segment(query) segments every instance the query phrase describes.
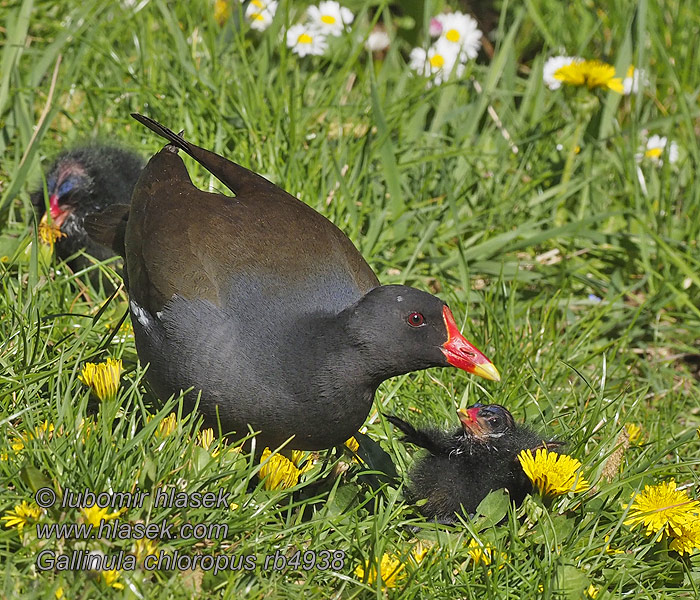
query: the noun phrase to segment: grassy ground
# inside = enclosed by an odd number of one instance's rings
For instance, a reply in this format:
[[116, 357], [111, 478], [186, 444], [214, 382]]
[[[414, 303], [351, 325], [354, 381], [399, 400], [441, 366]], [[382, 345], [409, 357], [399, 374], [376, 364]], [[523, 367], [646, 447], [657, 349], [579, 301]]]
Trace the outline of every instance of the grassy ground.
[[[5, 514], [40, 488], [106, 491], [152, 490], [167, 485], [186, 492], [226, 489], [232, 505], [216, 509], [132, 508], [121, 519], [128, 522], [226, 523], [229, 535], [202, 540], [158, 540], [157, 551], [257, 557], [256, 569], [224, 572], [124, 569], [111, 587], [103, 576], [52, 569], [39, 573], [35, 565], [40, 550], [133, 552], [133, 541], [37, 540], [34, 524], [0, 530], [1, 595], [8, 598], [185, 597], [492, 598], [669, 598], [698, 597], [700, 554], [681, 556], [624, 523], [633, 493], [672, 478], [699, 499], [700, 463], [697, 341], [700, 336], [699, 186], [693, 181], [700, 164], [697, 50], [700, 24], [695, 0], [616, 2], [599, 10], [584, 0], [495, 3], [501, 14], [489, 36], [494, 48], [469, 64], [463, 76], [429, 89], [406, 65], [410, 19], [393, 17], [382, 3], [346, 2], [357, 13], [352, 33], [336, 40], [331, 57], [296, 57], [279, 40], [282, 26], [297, 19], [301, 3], [283, 3], [271, 28], [260, 34], [240, 25], [238, 10], [220, 27], [208, 2], [65, 2], [1, 2], [0, 137], [0, 511]], [[197, 442], [196, 422], [182, 417], [168, 434], [162, 420], [178, 406], [177, 398], [161, 409], [145, 391], [128, 323], [112, 337], [127, 304], [123, 291], [102, 310], [107, 294], [49, 257], [37, 241], [27, 196], [57, 151], [90, 138], [118, 141], [148, 156], [162, 142], [128, 117], [131, 111], [147, 113], [201, 145], [257, 170], [326, 215], [349, 235], [384, 283], [405, 283], [436, 292], [449, 303], [468, 336], [492, 358], [504, 377], [500, 384], [485, 383], [452, 369], [435, 369], [390, 380], [380, 388], [367, 429], [405, 473], [413, 454], [375, 411], [380, 408], [412, 420], [456, 426], [455, 407], [496, 400], [528, 423], [568, 442], [567, 452], [582, 461], [592, 489], [545, 505], [535, 496], [516, 512], [491, 497], [481, 516], [456, 528], [427, 523], [402, 501], [402, 486], [369, 484], [357, 463], [329, 490], [309, 485], [268, 492], [257, 482], [257, 463], [217, 441], [207, 449]], [[580, 88], [550, 90], [541, 82], [544, 59], [562, 53], [606, 60], [624, 72], [630, 62], [647, 72], [648, 84], [631, 96]], [[78, 378], [84, 363], [122, 357], [126, 368], [117, 399], [97, 405]], [[343, 550], [343, 559], [328, 569], [264, 568], [265, 556], [294, 550]], [[678, 143], [679, 161], [636, 160], [644, 135], [660, 134]], [[385, 57], [372, 60], [362, 45], [373, 19], [384, 22], [395, 40]], [[386, 554], [405, 564], [396, 577], [362, 577], [355, 567], [379, 562]], [[51, 508], [40, 523], [80, 521], [78, 510]], [[493, 565], [477, 561], [468, 543], [474, 539], [493, 545]], [[621, 435], [629, 424], [641, 426], [641, 438], [620, 454]], [[320, 482], [332, 466], [321, 457], [303, 481]], [[190, 161], [191, 174], [202, 187], [219, 185]], [[420, 562], [413, 556], [417, 548], [430, 549]], [[110, 266], [97, 265], [116, 280]]]

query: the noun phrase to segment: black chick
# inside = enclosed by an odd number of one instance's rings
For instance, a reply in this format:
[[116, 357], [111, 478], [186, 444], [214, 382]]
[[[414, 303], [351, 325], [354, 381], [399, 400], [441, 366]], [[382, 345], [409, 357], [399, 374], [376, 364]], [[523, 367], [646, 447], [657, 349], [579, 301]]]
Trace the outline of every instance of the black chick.
[[502, 406], [495, 404], [487, 405], [475, 404], [471, 408], [457, 410], [462, 426], [459, 430], [448, 432], [434, 428], [419, 430], [395, 416], [386, 416], [388, 420], [404, 433], [403, 440], [427, 449], [431, 453], [416, 462], [409, 475], [408, 501], [426, 500], [419, 510], [426, 517], [442, 523], [457, 523], [456, 514], [474, 514], [480, 502], [493, 490], [506, 489], [517, 506], [533, 488], [516, 457], [522, 450], [546, 447], [552, 449], [562, 446], [561, 442], [543, 440], [541, 436], [524, 425], [517, 425], [509, 411]]
[[[65, 236], [56, 241], [55, 248], [57, 256], [64, 261], [82, 249], [98, 260], [104, 260], [115, 255], [114, 251], [92, 240], [84, 228], [84, 219], [88, 214], [99, 212], [113, 204], [130, 204], [132, 192], [144, 166], [144, 160], [133, 152], [120, 148], [102, 145], [87, 145], [62, 153], [55, 160], [46, 177], [46, 188], [50, 212], [53, 222]], [[47, 210], [43, 184], [30, 195], [38, 218], [42, 218]], [[76, 256], [69, 263], [73, 270], [81, 270], [92, 263], [84, 256]]]

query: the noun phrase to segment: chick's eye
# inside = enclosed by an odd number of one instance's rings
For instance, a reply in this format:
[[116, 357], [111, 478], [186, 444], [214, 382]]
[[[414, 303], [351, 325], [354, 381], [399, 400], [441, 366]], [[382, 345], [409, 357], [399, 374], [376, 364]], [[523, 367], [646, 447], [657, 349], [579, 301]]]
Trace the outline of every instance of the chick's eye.
[[421, 313], [417, 312], [413, 312], [408, 316], [407, 320], [408, 324], [414, 327], [419, 327], [424, 324], [424, 317]]

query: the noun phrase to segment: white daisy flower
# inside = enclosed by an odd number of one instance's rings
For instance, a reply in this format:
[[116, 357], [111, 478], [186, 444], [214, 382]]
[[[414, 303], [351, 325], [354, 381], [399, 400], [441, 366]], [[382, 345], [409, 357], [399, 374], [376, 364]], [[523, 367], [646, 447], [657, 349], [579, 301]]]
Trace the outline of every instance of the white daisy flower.
[[623, 93], [626, 95], [634, 94], [638, 93], [640, 85], [645, 86], [648, 82], [648, 78], [645, 71], [642, 69], [637, 69], [632, 65], [629, 66], [626, 76], [622, 81], [623, 87]]
[[274, 0], [251, 0], [246, 9], [245, 16], [250, 23], [252, 29], [259, 31], [264, 31], [271, 24], [277, 9], [278, 1]]
[[436, 43], [427, 50], [420, 48], [414, 48], [409, 55], [409, 64], [411, 69], [424, 76], [428, 77], [432, 77], [434, 84], [439, 85], [448, 79], [454, 70], [457, 76], [461, 76], [464, 71], [464, 65], [459, 61], [460, 49], [454, 44], [440, 38]]
[[290, 27], [287, 31], [286, 37], [287, 45], [295, 53], [301, 57], [308, 55], [322, 55], [326, 51], [328, 46], [326, 36], [315, 28], [308, 25], [301, 24], [297, 24]]
[[543, 69], [543, 81], [548, 88], [552, 90], [556, 90], [560, 88], [563, 82], [553, 76], [561, 68], [569, 65], [575, 62], [581, 62], [583, 59], [577, 57], [563, 56], [556, 56], [548, 59], [545, 63]]
[[663, 165], [662, 155], [667, 151], [669, 163], [673, 164], [678, 161], [679, 153], [677, 143], [673, 141], [669, 144], [666, 136], [652, 135], [647, 141], [642, 153], [637, 155], [637, 161], [646, 158], [659, 165]]
[[343, 32], [345, 27], [353, 22], [354, 16], [352, 12], [335, 1], [320, 2], [318, 6], [310, 6], [307, 10], [307, 14], [314, 26], [320, 31], [327, 35], [340, 36]]
[[475, 59], [481, 46], [482, 33], [478, 28], [478, 24], [476, 20], [469, 15], [458, 12], [453, 13], [443, 13], [436, 16], [435, 18], [442, 27], [440, 37], [450, 43], [458, 46], [461, 51], [468, 59]]
[[440, 21], [434, 17], [430, 19], [429, 29], [429, 33], [430, 37], [437, 37], [443, 32], [443, 27]]
[[365, 47], [370, 51], [374, 53], [382, 52], [389, 47], [391, 41], [387, 32], [383, 29], [375, 28], [369, 35], [365, 43]]

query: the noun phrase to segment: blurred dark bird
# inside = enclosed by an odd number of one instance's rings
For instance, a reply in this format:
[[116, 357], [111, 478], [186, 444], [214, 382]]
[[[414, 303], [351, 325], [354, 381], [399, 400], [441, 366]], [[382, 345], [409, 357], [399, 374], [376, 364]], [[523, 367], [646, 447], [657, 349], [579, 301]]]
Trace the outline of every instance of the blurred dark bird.
[[[186, 396], [186, 408], [191, 411], [201, 390], [199, 409], [208, 425], [246, 436], [249, 427], [262, 432], [257, 439], [258, 447], [274, 447], [295, 436], [287, 448], [322, 449], [343, 443], [358, 430], [369, 412], [376, 389], [384, 379], [414, 370], [451, 365], [496, 381], [500, 375], [487, 358], [461, 335], [450, 310], [441, 299], [407, 286], [380, 286], [375, 274], [349, 240], [336, 226], [304, 203], [250, 170], [193, 144], [147, 117], [132, 116], [171, 143], [150, 159], [135, 188], [131, 207], [112, 208], [85, 221], [91, 236], [124, 254], [131, 313], [139, 359], [150, 364], [146, 377], [161, 400], [193, 387], [195, 391]], [[195, 188], [177, 152], [179, 148], [198, 161], [237, 195], [233, 198]]]
[[434, 428], [419, 430], [396, 416], [385, 417], [404, 434], [403, 440], [427, 449], [430, 454], [418, 460], [409, 473], [409, 485], [406, 497], [409, 502], [426, 501], [419, 509], [424, 516], [442, 523], [458, 522], [457, 514], [473, 515], [481, 501], [493, 490], [506, 489], [515, 505], [519, 505], [532, 489], [531, 482], [523, 470], [517, 457], [522, 450], [546, 447], [554, 451], [563, 444], [556, 441], [543, 441], [541, 436], [526, 426], [516, 424], [510, 412], [498, 404], [485, 405], [477, 404], [469, 408], [457, 410], [462, 427], [450, 432]]
[[[129, 204], [133, 189], [144, 165], [143, 159], [132, 152], [121, 148], [102, 145], [89, 145], [76, 148], [61, 154], [57, 157], [46, 175], [46, 197], [43, 184], [30, 195], [38, 218], [44, 220], [49, 213], [54, 224], [64, 235], [55, 242], [55, 252], [60, 259], [66, 260], [82, 249], [97, 260], [104, 260], [116, 255], [112, 249], [90, 239], [84, 227], [84, 219], [86, 215], [98, 212], [113, 204]], [[69, 262], [72, 269], [77, 271], [92, 264], [86, 256], [78, 255]]]

